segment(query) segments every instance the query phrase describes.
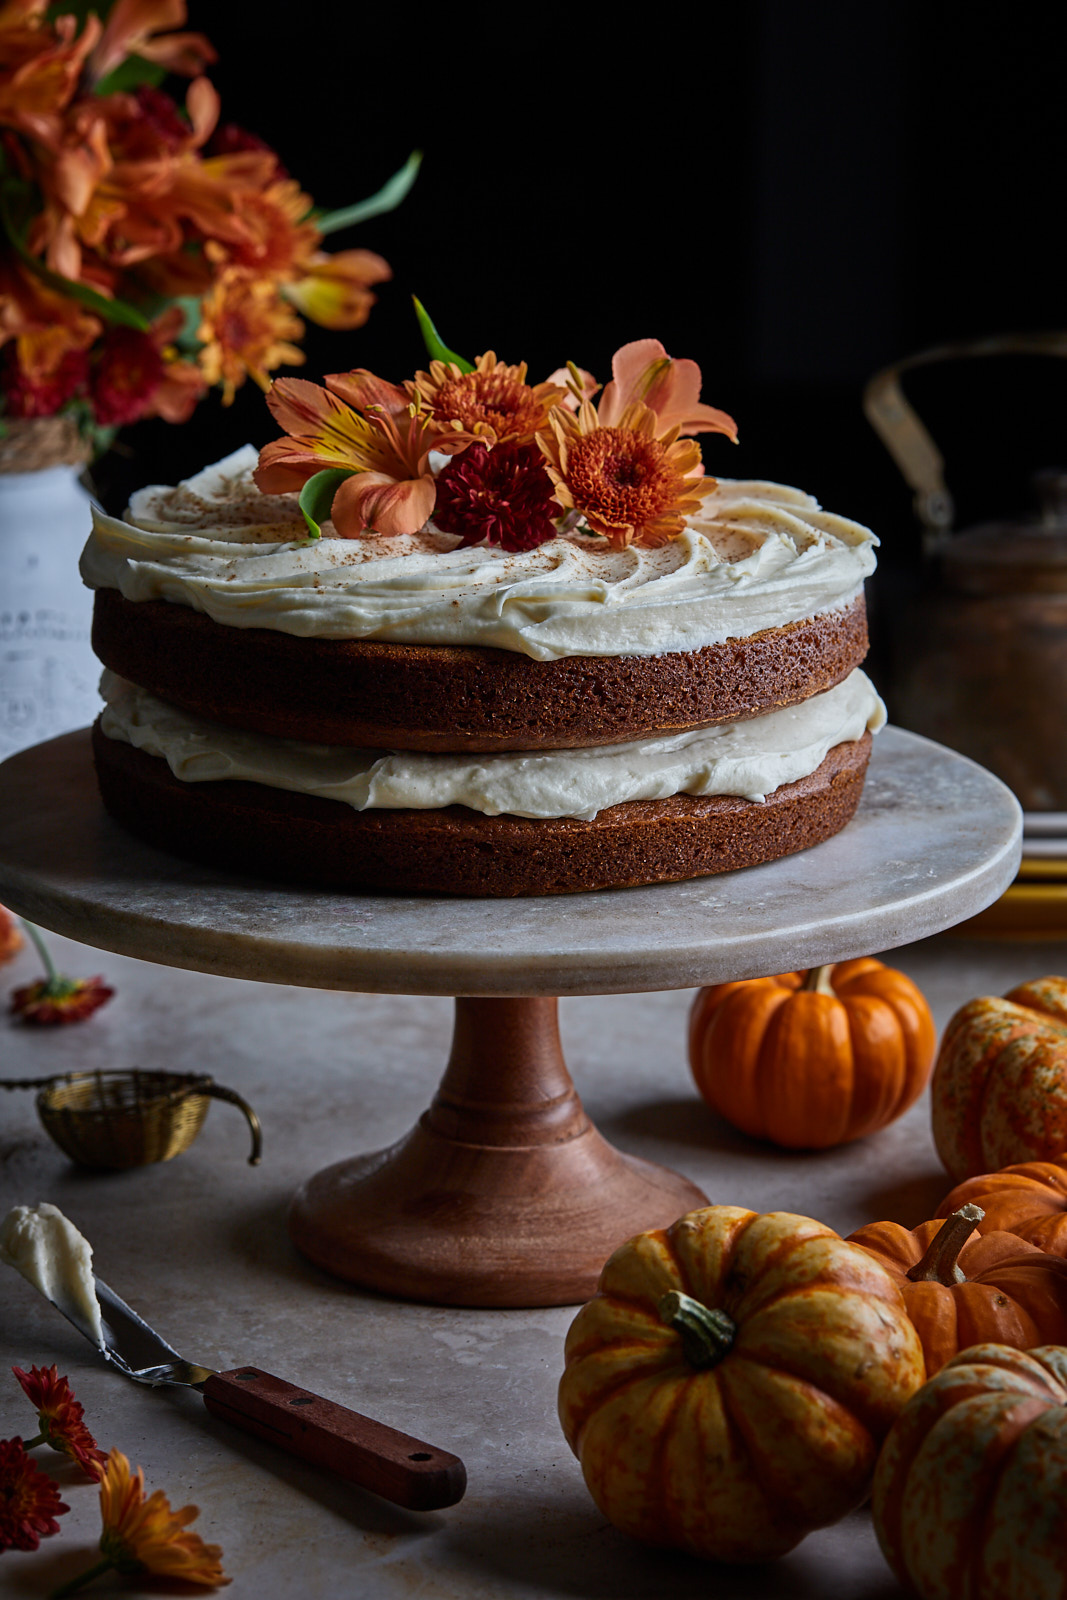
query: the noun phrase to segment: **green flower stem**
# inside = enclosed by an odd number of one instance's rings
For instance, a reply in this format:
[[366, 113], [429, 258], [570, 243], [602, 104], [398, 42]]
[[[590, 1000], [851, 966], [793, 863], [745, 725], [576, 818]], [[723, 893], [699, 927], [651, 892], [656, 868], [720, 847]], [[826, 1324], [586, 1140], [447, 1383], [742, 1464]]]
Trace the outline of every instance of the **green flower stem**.
[[64, 1600], [64, 1597], [74, 1593], [107, 1571], [114, 1570], [114, 1563], [109, 1559], [105, 1558], [81, 1574], [55, 1589], [50, 1594], [49, 1600]]
[[48, 1442], [47, 1434], [42, 1430], [32, 1439], [23, 1441], [23, 1449], [28, 1451], [40, 1445]]
[[728, 1314], [717, 1308], [709, 1308], [689, 1295], [671, 1290], [661, 1298], [657, 1307], [660, 1318], [679, 1333], [684, 1356], [691, 1366], [699, 1370], [708, 1369], [718, 1365], [728, 1353], [736, 1335], [736, 1324]]
[[59, 980], [54, 963], [40, 932], [34, 924], [24, 918], [20, 918], [21, 924], [33, 943], [44, 965], [49, 986], [57, 984]]

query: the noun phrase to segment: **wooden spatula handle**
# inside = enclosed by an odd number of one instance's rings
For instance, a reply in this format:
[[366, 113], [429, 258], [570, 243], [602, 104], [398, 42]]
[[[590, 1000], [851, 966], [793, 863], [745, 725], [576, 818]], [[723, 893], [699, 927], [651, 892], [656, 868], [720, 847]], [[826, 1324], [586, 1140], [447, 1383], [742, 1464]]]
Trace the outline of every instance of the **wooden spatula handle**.
[[243, 1367], [210, 1376], [203, 1385], [203, 1398], [211, 1414], [410, 1510], [430, 1510], [452, 1505], [462, 1498], [466, 1485], [466, 1468], [458, 1457], [253, 1367]]

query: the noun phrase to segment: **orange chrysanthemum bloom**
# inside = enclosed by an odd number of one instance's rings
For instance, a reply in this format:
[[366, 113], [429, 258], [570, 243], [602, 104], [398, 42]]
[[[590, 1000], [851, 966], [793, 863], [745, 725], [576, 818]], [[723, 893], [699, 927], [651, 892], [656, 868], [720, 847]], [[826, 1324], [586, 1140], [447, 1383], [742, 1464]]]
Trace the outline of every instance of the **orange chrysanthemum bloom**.
[[700, 498], [715, 487], [715, 480], [702, 475], [700, 447], [693, 440], [679, 440], [676, 426], [657, 436], [656, 412], [641, 404], [628, 405], [614, 425], [602, 426], [592, 405], [585, 400], [576, 415], [561, 406], [552, 411], [549, 428], [537, 434], [559, 505], [578, 512], [592, 530], [603, 535], [619, 548], [634, 543], [651, 547], [663, 544], [683, 530], [685, 516], [699, 510]]
[[57, 1368], [54, 1364], [48, 1369], [31, 1366], [29, 1374], [16, 1366], [11, 1369], [27, 1396], [38, 1412], [39, 1432], [36, 1438], [26, 1442], [25, 1448], [31, 1448], [40, 1443], [48, 1444], [52, 1449], [72, 1457], [91, 1478], [99, 1479], [108, 1454], [99, 1448], [84, 1421], [84, 1410], [71, 1391], [67, 1377], [58, 1377]]
[[192, 1504], [174, 1512], [162, 1491], [156, 1490], [146, 1501], [142, 1468], [131, 1474], [128, 1460], [120, 1451], [111, 1450], [101, 1481], [100, 1499], [103, 1528], [100, 1545], [104, 1560], [55, 1591], [53, 1599], [72, 1593], [103, 1572], [113, 1568], [124, 1574], [148, 1573], [208, 1587], [224, 1585], [232, 1581], [221, 1571], [221, 1547], [206, 1544], [198, 1535], [184, 1531], [200, 1512]]
[[292, 178], [273, 182], [264, 189], [241, 187], [234, 191], [235, 211], [246, 237], [227, 244], [214, 240], [208, 240], [205, 251], [209, 259], [244, 268], [254, 275], [289, 280], [301, 275], [305, 264], [318, 246], [320, 235], [312, 222], [306, 220], [312, 208], [312, 201]]
[[201, 370], [209, 386], [219, 382], [223, 390], [223, 404], [231, 404], [236, 389], [249, 374], [263, 390], [269, 389], [271, 369], [282, 364], [303, 364], [305, 354], [291, 341], [303, 336], [303, 324], [281, 296], [277, 284], [270, 278], [249, 277], [235, 269], [227, 270], [202, 302], [202, 319], [196, 335], [204, 347], [199, 356]]
[[464, 374], [454, 363], [432, 360], [429, 372], [418, 372], [407, 388], [440, 423], [457, 422], [467, 432], [483, 440], [489, 446], [507, 439], [518, 442], [532, 439], [547, 423], [551, 410], [563, 400], [567, 391], [551, 381], [532, 386], [526, 385], [527, 364], [513, 366], [498, 362], [495, 353], [490, 351], [476, 358], [474, 371]]

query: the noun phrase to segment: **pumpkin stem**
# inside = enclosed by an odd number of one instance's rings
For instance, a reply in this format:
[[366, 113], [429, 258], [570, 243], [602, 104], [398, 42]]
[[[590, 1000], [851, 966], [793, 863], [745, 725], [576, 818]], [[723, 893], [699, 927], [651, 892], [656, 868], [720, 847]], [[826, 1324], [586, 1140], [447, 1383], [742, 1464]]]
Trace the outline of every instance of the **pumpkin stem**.
[[831, 976], [834, 969], [834, 963], [811, 968], [807, 973], [800, 987], [802, 991], [813, 991], [823, 994], [834, 996], [835, 992], [832, 985]]
[[657, 1307], [660, 1318], [680, 1334], [684, 1356], [691, 1366], [699, 1370], [714, 1367], [728, 1354], [736, 1335], [736, 1324], [724, 1311], [706, 1306], [689, 1295], [676, 1291], [669, 1291], [660, 1300]]
[[967, 1204], [950, 1215], [939, 1230], [921, 1260], [907, 1272], [906, 1277], [913, 1282], [934, 1282], [949, 1286], [967, 1281], [966, 1276], [958, 1264], [958, 1255], [975, 1227], [984, 1217], [984, 1209], [974, 1204]]

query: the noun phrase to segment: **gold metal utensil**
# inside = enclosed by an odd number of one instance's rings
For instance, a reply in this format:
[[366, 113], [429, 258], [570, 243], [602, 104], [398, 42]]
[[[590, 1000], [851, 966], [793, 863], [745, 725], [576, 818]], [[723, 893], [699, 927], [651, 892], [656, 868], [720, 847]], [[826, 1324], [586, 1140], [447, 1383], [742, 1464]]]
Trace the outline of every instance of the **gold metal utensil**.
[[94, 1169], [124, 1169], [171, 1159], [189, 1148], [203, 1124], [212, 1098], [227, 1101], [241, 1108], [250, 1126], [252, 1143], [249, 1164], [258, 1164], [261, 1158], [262, 1128], [254, 1111], [241, 1096], [205, 1075], [135, 1070], [75, 1072], [42, 1078], [0, 1081], [0, 1088], [38, 1090], [36, 1105], [43, 1127], [71, 1160]]

